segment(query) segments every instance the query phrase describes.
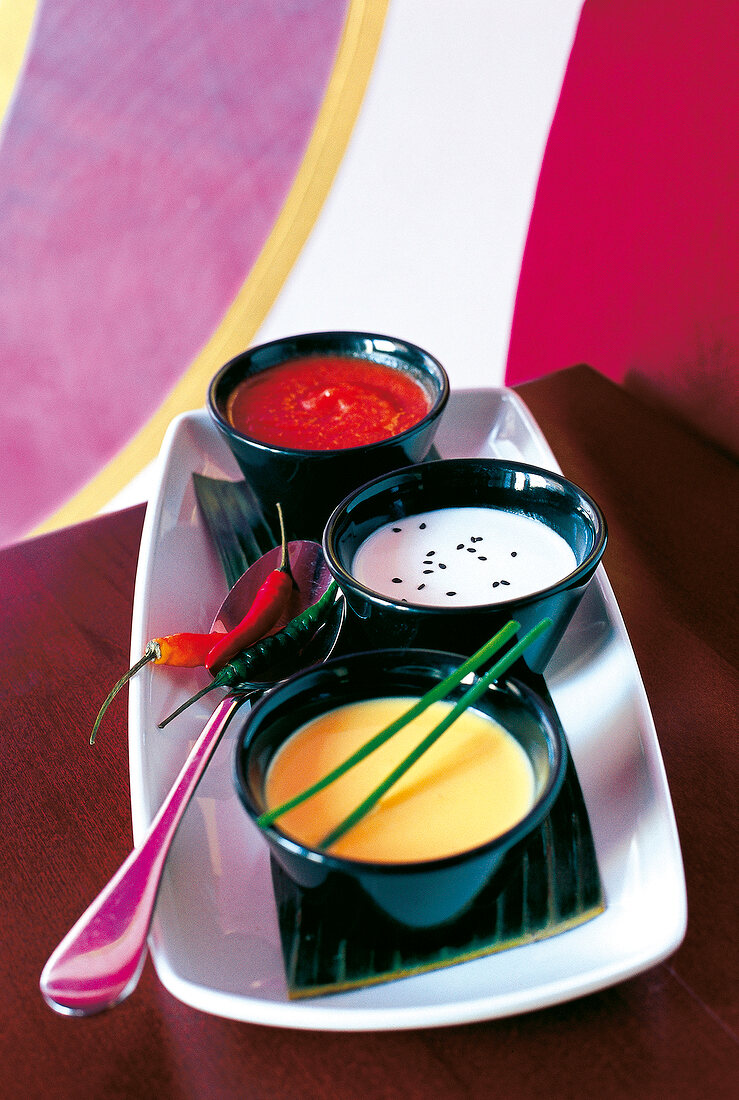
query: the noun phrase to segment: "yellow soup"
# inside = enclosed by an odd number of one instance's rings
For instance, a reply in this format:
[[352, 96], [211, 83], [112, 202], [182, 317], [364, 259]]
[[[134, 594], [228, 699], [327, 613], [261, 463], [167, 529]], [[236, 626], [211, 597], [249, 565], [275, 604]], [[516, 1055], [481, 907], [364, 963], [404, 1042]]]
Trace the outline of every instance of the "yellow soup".
[[[508, 830], [525, 816], [534, 801], [534, 774], [524, 749], [504, 728], [480, 712], [470, 709], [461, 715], [364, 817], [329, 849], [333, 854], [375, 862], [412, 862], [449, 856], [484, 843]], [[268, 808], [275, 807], [315, 783], [413, 704], [412, 697], [370, 699], [335, 708], [300, 727], [278, 751], [267, 774], [265, 794]], [[334, 783], [277, 819], [280, 830], [313, 848], [364, 799], [451, 709], [452, 703], [438, 701]]]

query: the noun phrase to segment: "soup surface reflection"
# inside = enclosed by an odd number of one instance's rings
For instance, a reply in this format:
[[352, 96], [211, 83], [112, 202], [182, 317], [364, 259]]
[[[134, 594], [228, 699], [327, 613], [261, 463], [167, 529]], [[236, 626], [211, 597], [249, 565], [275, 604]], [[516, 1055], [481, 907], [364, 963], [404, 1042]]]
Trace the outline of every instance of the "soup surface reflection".
[[[507, 831], [525, 816], [534, 801], [534, 775], [529, 759], [517, 740], [489, 717], [471, 708], [461, 715], [362, 819], [330, 848], [331, 853], [354, 859], [388, 863], [422, 861], [449, 856], [480, 845]], [[388, 697], [347, 704], [326, 712], [298, 729], [278, 751], [267, 774], [265, 792], [268, 809], [277, 806], [323, 777], [413, 704], [413, 697]], [[338, 780], [281, 817], [275, 825], [287, 834], [310, 847], [316, 847], [393, 769], [453, 707], [444, 700], [434, 704]]]
[[352, 573], [361, 584], [386, 597], [411, 604], [442, 607], [487, 605], [528, 596], [560, 581], [577, 568], [575, 554], [565, 539], [542, 521], [520, 513], [489, 507], [450, 507], [433, 510], [386, 523], [375, 531], [359, 546], [352, 563]]

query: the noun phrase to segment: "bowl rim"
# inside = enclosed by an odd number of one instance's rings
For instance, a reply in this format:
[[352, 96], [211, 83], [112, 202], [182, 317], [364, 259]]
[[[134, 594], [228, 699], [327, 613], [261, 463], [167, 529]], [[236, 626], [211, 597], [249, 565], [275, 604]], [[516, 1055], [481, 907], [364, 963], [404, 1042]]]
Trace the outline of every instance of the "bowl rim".
[[537, 829], [552, 809], [565, 780], [569, 759], [569, 749], [565, 733], [555, 709], [532, 687], [516, 677], [505, 675], [488, 686], [490, 693], [505, 692], [534, 706], [546, 734], [550, 764], [550, 771], [546, 784], [525, 816], [504, 832], [477, 846], [437, 858], [405, 862], [376, 862], [335, 855], [315, 849], [285, 834], [275, 825], [257, 826], [256, 819], [261, 811], [252, 800], [251, 790], [243, 765], [250, 741], [254, 738], [259, 716], [278, 692], [288, 689], [297, 680], [310, 677], [346, 663], [356, 664], [368, 657], [407, 658], [411, 653], [416, 659], [445, 657], [460, 665], [466, 657], [442, 650], [387, 647], [375, 650], [364, 650], [333, 658], [294, 675], [261, 698], [252, 708], [236, 738], [233, 760], [233, 779], [239, 801], [253, 823], [269, 842], [327, 871], [348, 873], [356, 877], [371, 875], [389, 877], [429, 873], [446, 869], [499, 851], [502, 856]]
[[[603, 556], [608, 538], [607, 522], [603, 511], [590, 494], [562, 474], [532, 464], [492, 458], [443, 458], [423, 461], [379, 476], [353, 490], [334, 508], [324, 528], [322, 544], [327, 565], [343, 591], [347, 589], [361, 595], [376, 605], [401, 613], [452, 618], [461, 615], [489, 615], [492, 610], [504, 612], [513, 608], [527, 607], [540, 601], [543, 596], [552, 596], [571, 588], [595, 569]], [[594, 544], [590, 552], [576, 568], [555, 583], [521, 597], [512, 597], [485, 604], [458, 605], [447, 607], [396, 600], [364, 585], [342, 564], [335, 548], [337, 537], [336, 528], [346, 510], [359, 495], [376, 489], [380, 493], [383, 483], [395, 482], [400, 478], [410, 481], [423, 477], [427, 469], [440, 466], [461, 468], [486, 467], [541, 475], [575, 492], [587, 505], [597, 520], [594, 530]]]
[[[351, 454], [364, 451], [372, 451], [403, 440], [411, 434], [419, 432], [441, 415], [449, 400], [451, 389], [449, 377], [441, 362], [428, 351], [408, 340], [387, 335], [359, 330], [344, 329], [302, 333], [278, 338], [248, 347], [221, 366], [208, 385], [206, 401], [208, 411], [217, 426], [226, 436], [233, 437], [269, 454], [293, 457], [308, 456], [320, 458], [338, 454]], [[432, 365], [437, 373], [428, 372], [438, 385], [438, 393], [426, 414], [403, 431], [387, 438], [350, 447], [327, 449], [302, 449], [266, 443], [239, 430], [221, 413], [216, 396], [219, 387], [223, 379], [239, 362], [267, 349], [290, 343], [301, 343], [331, 338], [348, 338], [387, 342], [399, 347], [410, 349], [417, 352]], [[373, 361], [370, 355], [352, 355], [348, 353], [333, 352], [344, 357]], [[286, 356], [284, 361], [311, 357], [309, 353]], [[388, 350], [387, 355], [391, 356], [393, 352]], [[320, 354], [330, 354], [325, 350]]]

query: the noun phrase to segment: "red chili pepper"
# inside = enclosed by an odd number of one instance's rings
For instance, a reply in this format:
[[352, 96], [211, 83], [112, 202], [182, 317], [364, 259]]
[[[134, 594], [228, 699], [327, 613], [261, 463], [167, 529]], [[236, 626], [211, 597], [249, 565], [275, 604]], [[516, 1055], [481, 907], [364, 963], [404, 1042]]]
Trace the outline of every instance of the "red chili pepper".
[[266, 635], [286, 611], [295, 583], [290, 567], [288, 546], [281, 507], [278, 503], [281, 534], [282, 555], [280, 565], [270, 573], [258, 590], [251, 606], [240, 623], [214, 645], [206, 657], [205, 666], [210, 672], [216, 672], [234, 656]]

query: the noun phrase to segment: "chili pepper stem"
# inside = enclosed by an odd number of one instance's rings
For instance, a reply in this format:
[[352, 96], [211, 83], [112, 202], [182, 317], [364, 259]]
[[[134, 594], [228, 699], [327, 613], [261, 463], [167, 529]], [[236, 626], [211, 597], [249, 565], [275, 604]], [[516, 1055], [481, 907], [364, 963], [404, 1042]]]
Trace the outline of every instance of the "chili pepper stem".
[[98, 713], [90, 737], [90, 745], [94, 745], [97, 732], [104, 715], [112, 701], [121, 689], [145, 664], [158, 659], [159, 649], [156, 641], [150, 641], [147, 645], [141, 658], [122, 676], [109, 693]]
[[182, 704], [164, 719], [158, 723], [157, 728], [162, 729], [166, 727], [169, 723], [191, 705], [211, 691], [221, 686], [227, 686], [226, 676], [221, 680], [217, 675], [213, 681], [191, 696]]
[[298, 587], [297, 583], [292, 572], [289, 556], [289, 546], [286, 533], [282, 508], [281, 504], [277, 502], [277, 509], [279, 518], [282, 553], [279, 570], [289, 576], [293, 582], [294, 587]]

